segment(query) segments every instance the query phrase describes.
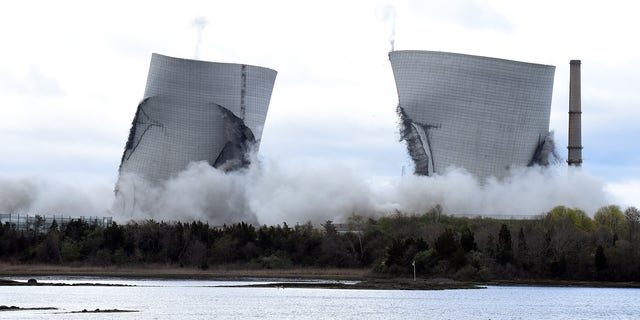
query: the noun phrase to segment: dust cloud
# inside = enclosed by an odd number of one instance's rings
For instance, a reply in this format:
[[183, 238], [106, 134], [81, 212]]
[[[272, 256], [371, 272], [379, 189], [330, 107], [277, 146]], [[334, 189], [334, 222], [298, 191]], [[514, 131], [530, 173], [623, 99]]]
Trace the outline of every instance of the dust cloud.
[[270, 161], [256, 161], [248, 168], [230, 172], [215, 169], [205, 162], [193, 162], [187, 169], [161, 184], [152, 184], [132, 175], [121, 177], [116, 197], [112, 185], [105, 183], [90, 185], [37, 178], [0, 178], [0, 213], [10, 213], [76, 216], [113, 216], [117, 222], [150, 219], [172, 221], [203, 220], [215, 226], [243, 221], [255, 224], [292, 224], [308, 222], [319, 223], [329, 220], [344, 222], [353, 214], [376, 217], [401, 212], [409, 214], [421, 214], [440, 204], [445, 214], [474, 216], [517, 217], [529, 218], [545, 212], [558, 205], [579, 208], [592, 215], [598, 208], [611, 203], [611, 196], [607, 193], [603, 182], [579, 169], [558, 165], [545, 168], [531, 167], [514, 170], [508, 177], [501, 180], [489, 179], [482, 183], [461, 169], [451, 169], [444, 174], [427, 177], [410, 175], [396, 178], [372, 178], [363, 176], [351, 167], [328, 164], [322, 167], [304, 168], [289, 168]]
[[189, 168], [171, 179], [161, 186], [153, 187], [134, 177], [129, 182], [129, 186], [121, 189], [113, 213], [124, 218], [137, 219], [145, 218], [177, 220], [201, 219], [216, 224], [244, 221], [263, 224], [322, 222], [329, 220], [341, 222], [353, 214], [368, 216], [379, 216], [401, 212], [412, 214], [421, 214], [440, 204], [446, 214], [464, 215], [501, 216], [529, 218], [545, 212], [558, 205], [580, 208], [591, 214], [609, 202], [604, 183], [579, 169], [563, 166], [521, 168], [513, 171], [510, 176], [501, 180], [491, 179], [481, 182], [462, 169], [451, 169], [444, 174], [430, 177], [410, 176], [394, 179], [378, 179], [374, 181], [345, 166], [331, 165], [309, 168], [287, 168], [272, 162], [263, 162], [243, 170], [226, 173], [211, 167], [205, 162], [191, 163]]

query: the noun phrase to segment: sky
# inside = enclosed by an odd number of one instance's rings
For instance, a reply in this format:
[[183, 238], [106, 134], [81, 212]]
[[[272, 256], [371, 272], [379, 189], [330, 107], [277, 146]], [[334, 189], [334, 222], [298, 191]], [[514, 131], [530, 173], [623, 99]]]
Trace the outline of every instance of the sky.
[[393, 38], [395, 50], [432, 50], [487, 56], [556, 66], [550, 128], [554, 131], [559, 153], [566, 158], [568, 112], [569, 59], [582, 60], [583, 172], [601, 181], [612, 204], [640, 206], [640, 89], [640, 42], [635, 41], [640, 24], [636, 16], [638, 4], [633, 1], [557, 1], [458, 0], [436, 1], [403, 0], [393, 1], [107, 1], [99, 3], [63, 1], [21, 1], [5, 5], [0, 14], [0, 131], [0, 178], [17, 180], [33, 178], [98, 185], [105, 189], [112, 188], [137, 104], [143, 96], [151, 54], [155, 52], [176, 57], [256, 65], [272, 68], [278, 72], [260, 147], [259, 158], [286, 167], [326, 170], [327, 166], [356, 172], [372, 185], [399, 178], [404, 170], [410, 172], [411, 162], [398, 134], [397, 93], [387, 54]]

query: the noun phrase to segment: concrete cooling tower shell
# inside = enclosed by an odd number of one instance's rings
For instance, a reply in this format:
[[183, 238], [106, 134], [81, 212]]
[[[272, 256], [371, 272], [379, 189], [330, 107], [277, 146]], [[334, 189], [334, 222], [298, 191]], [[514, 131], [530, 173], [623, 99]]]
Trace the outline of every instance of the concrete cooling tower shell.
[[555, 68], [551, 66], [462, 54], [426, 51], [394, 51], [389, 54], [399, 97], [398, 111], [402, 120], [402, 135], [407, 144], [410, 154], [416, 165], [416, 173], [424, 175], [441, 174], [450, 166], [463, 168], [475, 176], [482, 178], [493, 176], [499, 178], [504, 177], [512, 166], [526, 166], [536, 162], [536, 155], [549, 134], [550, 109]]
[[213, 166], [226, 170], [231, 170], [248, 164], [248, 153], [250, 148], [258, 148], [277, 72], [271, 69], [251, 65], [209, 62], [175, 58], [153, 53], [151, 60], [144, 97], [137, 110], [121, 162], [120, 173], [133, 173], [151, 182], [162, 181], [183, 170], [193, 161], [207, 161]]

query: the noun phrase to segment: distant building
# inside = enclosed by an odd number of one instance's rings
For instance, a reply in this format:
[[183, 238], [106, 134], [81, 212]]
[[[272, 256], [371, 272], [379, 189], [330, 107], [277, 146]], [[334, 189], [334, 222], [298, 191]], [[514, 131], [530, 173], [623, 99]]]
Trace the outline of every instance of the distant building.
[[550, 111], [555, 67], [553, 66], [453, 53], [426, 51], [392, 51], [389, 55], [397, 87], [399, 99], [398, 112], [401, 119], [401, 136], [407, 143], [408, 151], [415, 164], [415, 174], [428, 175], [443, 173], [450, 166], [463, 168], [472, 174], [483, 179], [492, 176], [499, 178], [506, 176], [512, 167], [536, 164], [546, 165], [554, 152], [553, 142], [549, 134]]
[[17, 214], [0, 214], [0, 224], [21, 231], [33, 231], [41, 233], [47, 232], [53, 225], [54, 221], [58, 228], [64, 228], [69, 223], [75, 221], [80, 221], [91, 226], [106, 228], [112, 225], [112, 217], [86, 216], [77, 216], [75, 217], [59, 215], [39, 215]]
[[277, 72], [267, 68], [242, 64], [218, 63], [175, 58], [153, 53], [151, 60], [144, 97], [138, 106], [122, 158], [119, 171], [121, 180], [124, 174], [132, 173], [152, 183], [160, 182], [187, 168], [188, 164], [195, 161], [207, 161], [210, 165], [223, 170], [232, 170], [249, 164], [248, 152], [253, 148], [258, 149]]

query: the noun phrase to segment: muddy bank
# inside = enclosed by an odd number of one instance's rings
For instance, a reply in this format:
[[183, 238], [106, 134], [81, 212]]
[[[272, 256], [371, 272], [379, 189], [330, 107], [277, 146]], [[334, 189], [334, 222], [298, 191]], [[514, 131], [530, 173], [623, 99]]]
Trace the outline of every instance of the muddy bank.
[[336, 282], [282, 282], [267, 284], [261, 284], [237, 286], [235, 287], [265, 287], [280, 288], [284, 289], [289, 288], [308, 288], [331, 289], [346, 289], [369, 290], [438, 290], [461, 289], [481, 289], [485, 287], [473, 283], [452, 281], [453, 280], [440, 280], [420, 279], [416, 280], [400, 279], [375, 279], [371, 280], [365, 280], [352, 283]]
[[22, 281], [7, 279], [0, 279], [0, 286], [107, 286], [114, 287], [112, 286], [119, 287], [130, 287], [133, 285], [116, 284], [94, 283], [72, 283], [74, 284], [66, 283], [58, 283], [40, 282], [34, 279], [30, 279], [26, 281]]

